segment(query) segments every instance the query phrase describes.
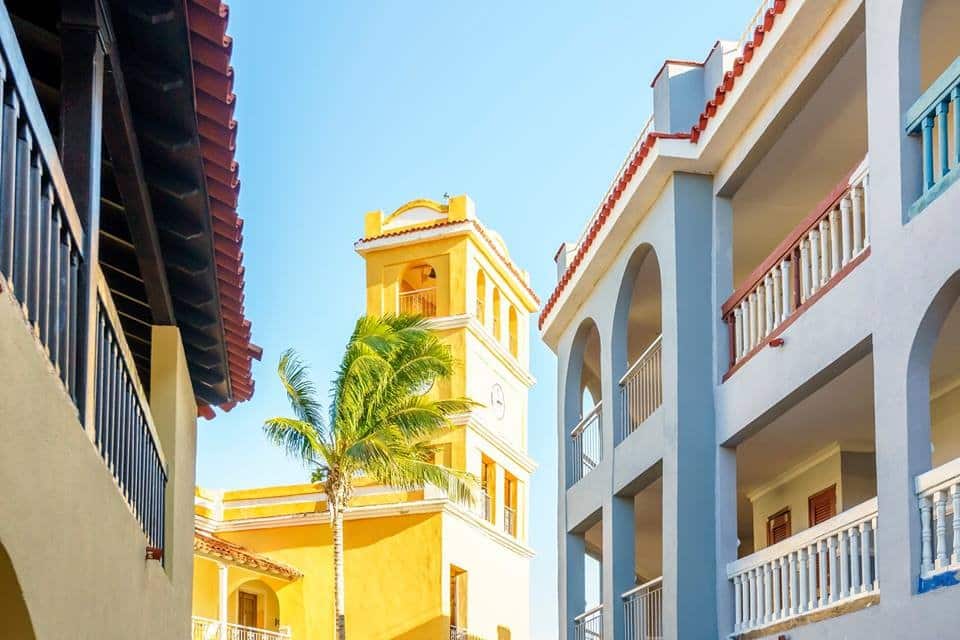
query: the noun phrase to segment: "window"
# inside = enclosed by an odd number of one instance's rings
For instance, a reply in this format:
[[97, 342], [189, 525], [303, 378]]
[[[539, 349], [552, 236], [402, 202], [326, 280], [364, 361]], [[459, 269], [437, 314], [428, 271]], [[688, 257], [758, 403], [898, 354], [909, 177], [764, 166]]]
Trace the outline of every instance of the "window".
[[833, 485], [809, 497], [808, 501], [809, 517], [809, 525], [811, 527], [830, 519], [836, 515], [836, 485]]
[[510, 353], [516, 358], [518, 355], [518, 320], [516, 308], [512, 304], [509, 306], [508, 319], [509, 345]]
[[769, 517], [767, 523], [767, 545], [773, 545], [791, 536], [791, 513], [789, 508], [786, 508]]
[[450, 625], [452, 631], [465, 631], [467, 628], [467, 572], [457, 567], [451, 565], [450, 570]]
[[492, 303], [493, 333], [496, 340], [501, 341], [501, 314], [500, 310], [501, 302], [501, 298], [499, 290], [495, 287], [493, 290], [492, 299]]
[[481, 324], [485, 324], [486, 319], [485, 314], [486, 286], [486, 278], [484, 273], [482, 270], [478, 270], [476, 284], [476, 316]]
[[481, 462], [481, 474], [480, 479], [481, 483], [482, 515], [485, 520], [492, 523], [494, 520], [494, 499], [496, 479], [495, 467], [492, 461], [484, 456]]
[[518, 516], [517, 509], [517, 483], [516, 479], [509, 475], [505, 475], [504, 480], [504, 514], [503, 527], [505, 532], [510, 535], [515, 537], [517, 534], [517, 520]]

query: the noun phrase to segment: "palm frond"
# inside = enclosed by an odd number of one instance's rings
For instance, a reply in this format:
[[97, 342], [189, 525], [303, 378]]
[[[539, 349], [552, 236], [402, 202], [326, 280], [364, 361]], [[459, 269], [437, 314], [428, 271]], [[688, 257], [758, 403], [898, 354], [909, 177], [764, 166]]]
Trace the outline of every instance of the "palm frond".
[[309, 376], [309, 369], [294, 349], [290, 348], [283, 352], [278, 364], [278, 376], [286, 392], [288, 400], [293, 411], [299, 420], [309, 423], [320, 429], [323, 425], [323, 417], [322, 408], [316, 388]]

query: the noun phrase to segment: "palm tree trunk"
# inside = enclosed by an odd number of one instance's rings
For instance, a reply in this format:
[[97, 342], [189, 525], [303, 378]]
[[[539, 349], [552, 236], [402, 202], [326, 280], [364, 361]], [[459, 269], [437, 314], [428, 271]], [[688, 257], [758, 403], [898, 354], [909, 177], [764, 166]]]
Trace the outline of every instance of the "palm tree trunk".
[[344, 568], [343, 539], [343, 510], [344, 506], [339, 499], [335, 499], [332, 517], [333, 537], [335, 608], [335, 624], [336, 640], [345, 640], [346, 636], [345, 629], [345, 591]]

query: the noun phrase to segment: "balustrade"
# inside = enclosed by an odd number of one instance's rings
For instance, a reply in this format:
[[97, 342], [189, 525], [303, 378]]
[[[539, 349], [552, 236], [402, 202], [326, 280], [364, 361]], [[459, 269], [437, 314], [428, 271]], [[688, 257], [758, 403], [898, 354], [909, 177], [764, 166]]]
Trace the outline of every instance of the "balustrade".
[[575, 617], [574, 622], [574, 632], [575, 640], [598, 640], [603, 638], [602, 605], [591, 609]]
[[649, 417], [662, 404], [662, 336], [658, 336], [630, 368], [619, 382], [621, 398], [621, 429], [620, 440], [624, 439]]
[[426, 317], [435, 317], [437, 314], [437, 291], [435, 287], [413, 290], [400, 293], [398, 302], [399, 312], [403, 314], [418, 315]]
[[914, 215], [936, 197], [960, 175], [957, 170], [960, 165], [960, 57], [944, 71], [909, 109], [906, 116], [906, 134], [921, 137], [921, 156], [923, 183], [923, 193], [910, 209], [910, 216]]
[[508, 534], [515, 537], [517, 533], [517, 516], [516, 509], [505, 505], [504, 510], [504, 524], [503, 522], [504, 531]]
[[240, 625], [232, 623], [221, 623], [220, 621], [196, 616], [192, 616], [192, 640], [288, 640], [292, 637], [290, 631], [273, 631]]
[[626, 640], [663, 640], [662, 595], [662, 576], [628, 591], [623, 594]]
[[800, 225], [799, 224], [722, 307], [723, 318], [729, 329], [730, 357], [731, 368], [753, 355], [781, 330], [792, 316], [808, 306], [866, 256], [870, 245], [869, 222], [866, 193], [869, 179], [866, 158]]
[[877, 502], [874, 498], [829, 520], [728, 565], [727, 573], [734, 586], [735, 633], [744, 633], [802, 615], [836, 606], [880, 592], [877, 574]]
[[916, 486], [921, 524], [921, 579], [926, 580], [938, 574], [960, 571], [960, 498], [960, 458], [917, 477]]
[[571, 451], [573, 466], [573, 482], [578, 481], [597, 466], [602, 457], [602, 444], [601, 411], [602, 402], [598, 402], [580, 421], [571, 431]]

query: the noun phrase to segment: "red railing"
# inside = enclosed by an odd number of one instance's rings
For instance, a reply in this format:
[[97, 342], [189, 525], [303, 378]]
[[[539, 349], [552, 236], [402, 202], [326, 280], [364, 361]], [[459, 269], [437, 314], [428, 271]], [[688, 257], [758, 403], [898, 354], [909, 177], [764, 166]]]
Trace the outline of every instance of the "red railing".
[[869, 234], [865, 192], [868, 180], [867, 159], [846, 175], [843, 180], [776, 248], [750, 275], [721, 308], [722, 317], [729, 329], [730, 367], [727, 376], [782, 332], [793, 320], [869, 255]]

